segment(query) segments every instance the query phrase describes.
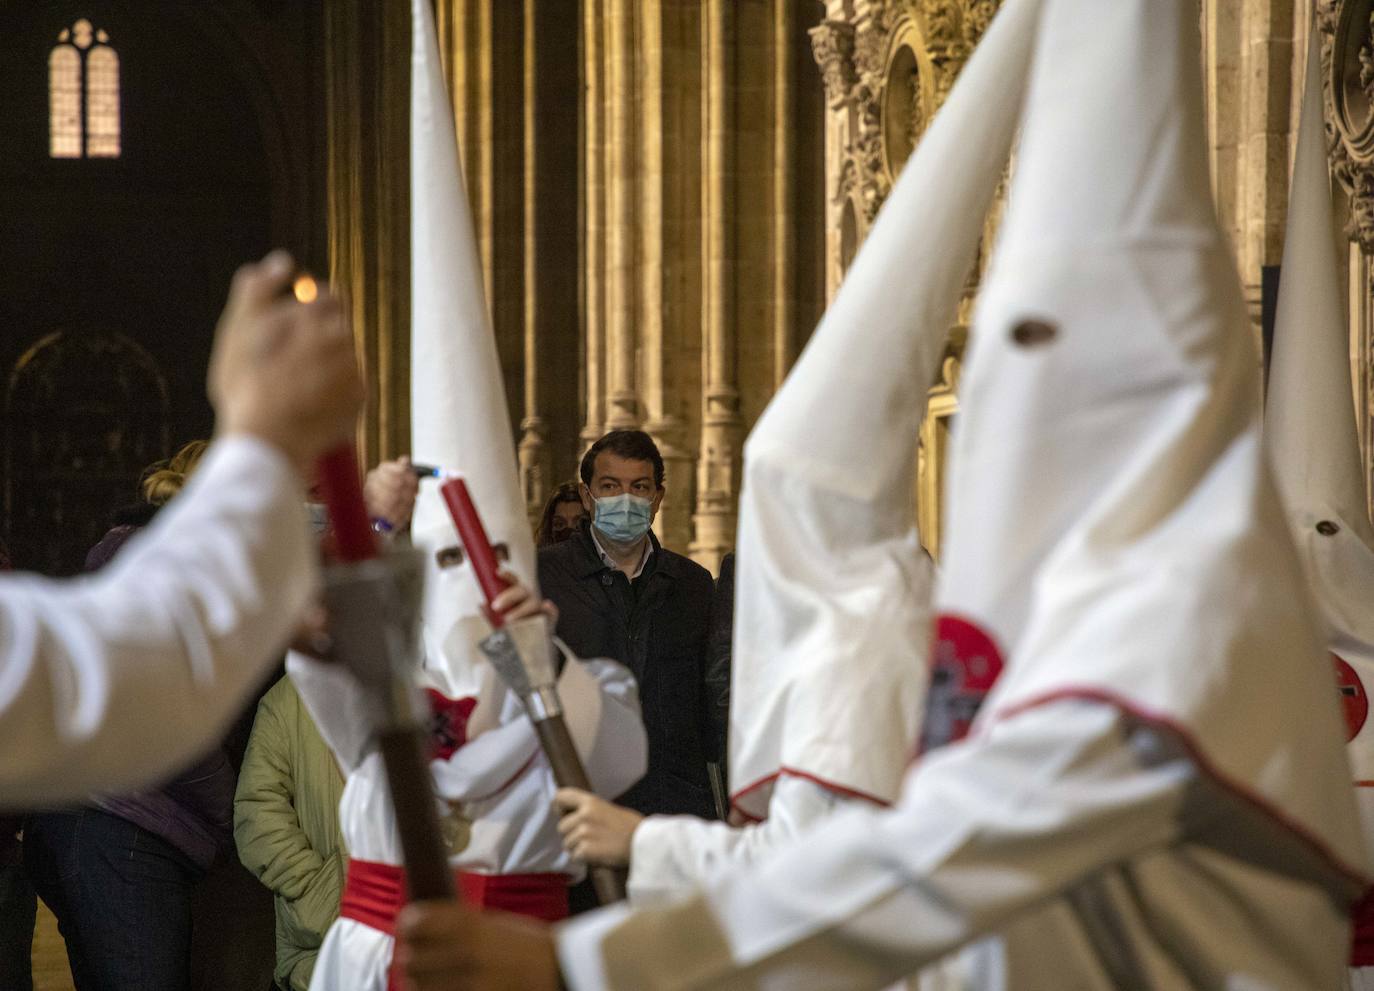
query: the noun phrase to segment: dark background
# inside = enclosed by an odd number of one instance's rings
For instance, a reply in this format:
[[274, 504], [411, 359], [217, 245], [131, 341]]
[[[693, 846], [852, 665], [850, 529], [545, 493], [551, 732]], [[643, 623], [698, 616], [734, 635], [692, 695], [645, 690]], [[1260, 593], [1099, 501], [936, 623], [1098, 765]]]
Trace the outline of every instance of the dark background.
[[[325, 269], [325, 136], [320, 0], [219, 0], [68, 3], [0, 0], [0, 271], [0, 536], [11, 550], [16, 567], [52, 574], [72, 573], [105, 529], [111, 509], [134, 501], [141, 468], [212, 429], [203, 383], [212, 332], [235, 266], [284, 244], [318, 272]], [[120, 61], [122, 157], [115, 159], [50, 159], [47, 60], [60, 32], [82, 16], [107, 33]]]

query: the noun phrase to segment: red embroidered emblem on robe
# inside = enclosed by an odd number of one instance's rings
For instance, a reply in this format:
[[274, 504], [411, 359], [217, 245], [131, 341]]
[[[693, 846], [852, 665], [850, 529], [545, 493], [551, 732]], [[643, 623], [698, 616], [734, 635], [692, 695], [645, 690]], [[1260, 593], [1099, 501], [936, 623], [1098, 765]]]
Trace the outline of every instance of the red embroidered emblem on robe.
[[968, 732], [981, 704], [1001, 673], [1003, 665], [999, 650], [990, 635], [975, 624], [958, 616], [941, 615], [937, 619], [931, 655], [931, 678], [919, 751], [923, 753], [963, 738]]
[[1353, 667], [1335, 654], [1330, 654], [1335, 667], [1338, 688], [1343, 714], [1347, 729], [1347, 741], [1351, 741], [1357, 736], [1367, 720], [1369, 709], [1369, 700], [1361, 680]]
[[467, 724], [478, 702], [474, 697], [451, 699], [430, 687], [425, 690], [430, 706], [430, 748], [432, 758], [446, 760], [467, 742]]

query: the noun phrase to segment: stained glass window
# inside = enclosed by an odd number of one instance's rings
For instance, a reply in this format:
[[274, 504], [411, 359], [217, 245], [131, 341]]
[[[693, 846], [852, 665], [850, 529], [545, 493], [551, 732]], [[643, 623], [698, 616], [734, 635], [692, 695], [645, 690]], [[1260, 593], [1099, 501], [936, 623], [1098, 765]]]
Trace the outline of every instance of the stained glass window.
[[81, 60], [76, 48], [69, 44], [59, 44], [51, 53], [49, 62], [50, 76], [50, 153], [53, 158], [78, 158], [82, 156], [81, 100]]
[[120, 99], [118, 54], [107, 44], [99, 44], [88, 53], [86, 61], [86, 147], [88, 157], [118, 157], [120, 153]]
[[59, 33], [57, 46], [50, 53], [50, 156], [56, 158], [119, 157], [121, 150], [120, 74], [119, 56], [111, 45], [109, 35], [102, 29], [97, 29], [83, 17]]

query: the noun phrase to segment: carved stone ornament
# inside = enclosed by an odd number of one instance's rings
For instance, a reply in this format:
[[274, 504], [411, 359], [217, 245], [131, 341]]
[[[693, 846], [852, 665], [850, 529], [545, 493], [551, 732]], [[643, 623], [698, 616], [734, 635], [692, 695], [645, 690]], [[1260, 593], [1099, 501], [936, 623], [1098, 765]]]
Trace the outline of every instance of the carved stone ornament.
[[838, 106], [847, 100], [857, 79], [854, 63], [854, 42], [855, 30], [852, 24], [836, 20], [826, 20], [810, 31], [813, 54], [821, 70], [827, 96], [832, 106]]
[[970, 52], [976, 44], [980, 41], [990, 24], [999, 7], [1000, 0], [973, 0], [969, 3], [963, 26], [964, 42]]
[[[874, 222], [906, 157], [929, 122], [930, 114], [941, 105], [972, 50], [1000, 5], [1000, 0], [869, 0], [851, 20], [827, 19], [811, 31], [812, 45], [833, 114], [843, 114], [841, 158], [830, 166], [834, 202], [854, 201], [865, 229]], [[894, 63], [906, 49], [921, 49], [911, 67]], [[922, 67], [933, 70], [924, 90], [921, 80]], [[901, 94], [888, 93], [893, 85], [904, 87]]]
[[1326, 132], [1333, 174], [1351, 196], [1351, 211], [1345, 234], [1359, 243], [1366, 254], [1374, 253], [1374, 0], [1319, 0], [1317, 16], [1320, 34]]
[[932, 58], [944, 56], [959, 46], [961, 35], [963, 18], [960, 5], [956, 0], [928, 0], [923, 6], [927, 45]]

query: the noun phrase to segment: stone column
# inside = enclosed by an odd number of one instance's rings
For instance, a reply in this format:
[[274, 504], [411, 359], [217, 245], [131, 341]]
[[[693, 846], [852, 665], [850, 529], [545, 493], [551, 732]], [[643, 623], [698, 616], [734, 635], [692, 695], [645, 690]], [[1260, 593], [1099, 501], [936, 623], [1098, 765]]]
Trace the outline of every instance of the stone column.
[[1244, 143], [1240, 157], [1245, 178], [1243, 240], [1238, 244], [1242, 277], [1255, 331], [1259, 334], [1263, 267], [1281, 263], [1289, 187], [1289, 145], [1293, 58], [1293, 0], [1253, 0], [1245, 4], [1244, 95]]
[[809, 31], [814, 55], [823, 79], [827, 104], [825, 135], [826, 260], [825, 265], [826, 301], [834, 298], [855, 245], [851, 242], [855, 236], [853, 215], [847, 198], [856, 178], [847, 169], [847, 158], [852, 89], [857, 81], [854, 59], [855, 27], [845, 17], [843, 0], [828, 0], [826, 19]]
[[774, 270], [773, 287], [774, 307], [772, 332], [774, 389], [779, 387], [797, 357], [796, 298], [796, 174], [799, 164], [796, 160], [792, 123], [795, 110], [794, 46], [796, 42], [794, 3], [790, 0], [774, 0], [772, 49], [774, 106], [773, 121], [773, 214]]
[[644, 428], [654, 438], [665, 463], [668, 491], [655, 524], [662, 542], [682, 553], [692, 540], [694, 456], [689, 447], [699, 379], [700, 315], [700, 186], [701, 129], [698, 88], [702, 5], [699, 0], [638, 0], [635, 47], [641, 72], [638, 82], [636, 141], [638, 164], [637, 228], [638, 232], [636, 329], [639, 347]]
[[575, 43], [582, 14], [572, 5], [524, 0], [523, 147], [523, 414], [519, 447], [522, 488], [532, 520], [536, 519], [552, 489], [572, 474], [580, 420], [575, 362], [578, 349], [578, 271], [569, 261], [578, 255], [578, 167], [579, 54]]
[[[736, 81], [737, 56], [735, 10], [732, 0], [708, 0], [703, 20], [703, 47], [706, 70], [702, 88], [703, 152], [703, 304], [704, 374], [694, 539], [690, 551], [696, 560], [715, 571], [721, 556], [733, 546], [739, 478], [741, 428], [740, 397], [737, 384], [736, 219], [741, 208], [736, 202], [736, 175], [734, 145], [736, 132], [735, 97], [745, 98]], [[775, 245], [776, 261], [784, 257]], [[774, 194], [782, 183], [775, 178]]]
[[606, 178], [605, 343], [606, 377], [605, 428], [636, 428], [641, 420], [636, 388], [636, 336], [635, 277], [637, 245], [635, 111], [636, 93], [636, 13], [634, 0], [605, 0], [608, 35], [606, 114]]
[[328, 278], [343, 295], [358, 344], [368, 388], [368, 401], [360, 436], [361, 460], [368, 465], [409, 451], [409, 366], [409, 95], [410, 5], [400, 3], [383, 5], [326, 4], [324, 10], [325, 89], [328, 151], [327, 194], [329, 237]]
[[585, 451], [604, 431], [606, 419], [605, 404], [607, 384], [606, 369], [606, 104], [609, 90], [606, 77], [606, 21], [605, 0], [584, 0], [582, 24], [582, 67], [584, 94], [582, 105], [582, 251], [580, 256], [582, 291], [582, 391], [583, 409], [581, 447]]
[[491, 108], [492, 94], [492, 19], [491, 0], [433, 0], [440, 27], [439, 45], [449, 83], [466, 190], [472, 212], [489, 304], [493, 275], [492, 271], [491, 202], [493, 133]]

